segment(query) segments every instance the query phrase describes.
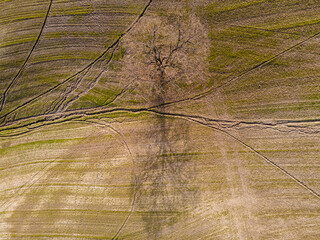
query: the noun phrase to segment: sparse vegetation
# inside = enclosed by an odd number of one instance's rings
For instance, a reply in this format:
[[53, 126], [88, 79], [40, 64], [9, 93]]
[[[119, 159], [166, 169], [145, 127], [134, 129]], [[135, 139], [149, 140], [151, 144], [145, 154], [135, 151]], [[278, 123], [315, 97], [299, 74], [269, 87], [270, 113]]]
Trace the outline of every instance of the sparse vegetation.
[[320, 157], [320, 119], [318, 115], [320, 94], [319, 41], [320, 33], [319, 2], [312, 0], [229, 0], [223, 1], [191, 0], [110, 0], [82, 1], [0, 0], [0, 219], [0, 239], [191, 239], [221, 239], [259, 240], [320, 239]]

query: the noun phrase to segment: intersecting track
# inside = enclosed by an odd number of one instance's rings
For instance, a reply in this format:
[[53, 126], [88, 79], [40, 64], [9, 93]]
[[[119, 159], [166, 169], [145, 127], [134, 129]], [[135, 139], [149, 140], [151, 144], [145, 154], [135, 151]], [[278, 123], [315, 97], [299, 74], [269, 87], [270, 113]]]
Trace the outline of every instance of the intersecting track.
[[[256, 125], [263, 125], [273, 127], [279, 124], [296, 123], [311, 123], [320, 122], [320, 119], [306, 120], [276, 120], [271, 122], [255, 121], [234, 121], [214, 119], [195, 115], [190, 115], [175, 113], [160, 112], [155, 110], [159, 105], [148, 108], [142, 108], [134, 109], [122, 108], [108, 109], [104, 108], [80, 109], [72, 111], [66, 111], [62, 113], [44, 114], [25, 118], [20, 120], [26, 120], [39, 117], [43, 118], [30, 124], [30, 122], [23, 125], [18, 124], [16, 128], [29, 127], [34, 124], [44, 123], [33, 128], [34, 129], [50, 124], [55, 124], [57, 119], [63, 119], [72, 116], [76, 118], [89, 117], [100, 113], [123, 112], [133, 112], [131, 113], [147, 112], [155, 114], [160, 114], [169, 117], [175, 117], [184, 119], [200, 125], [205, 126], [220, 132], [231, 138], [264, 160], [268, 164], [277, 169], [315, 197], [320, 200], [320, 194], [311, 188], [305, 183], [258, 151], [239, 138], [230, 133], [223, 128], [222, 124], [228, 124], [233, 127], [241, 124]], [[191, 97], [170, 102], [165, 103], [159, 106], [174, 104], [186, 101], [200, 99], [212, 93], [216, 90], [226, 86], [251, 72], [264, 66], [280, 56], [302, 45], [308, 41], [319, 36], [319, 32], [296, 44], [288, 48], [268, 59], [256, 65], [223, 83], [218, 86], [211, 88], [204, 92]], [[144, 14], [152, 2], [152, 0], [150, 0], [143, 11], [131, 26], [103, 53], [90, 64], [80, 71], [52, 88], [32, 99], [17, 107], [8, 113], [0, 117], [0, 119], [4, 119], [10, 114], [32, 102], [52, 91], [68, 81], [89, 69], [92, 65], [103, 57], [108, 51], [116, 46], [121, 40], [123, 36], [129, 32]], [[19, 188], [14, 196], [21, 196], [44, 175], [50, 168], [53, 162], [49, 162], [41, 171], [37, 173], [26, 183]], [[115, 234], [112, 239], [118, 239], [118, 238], [133, 212], [136, 199], [137, 191], [135, 191], [132, 198], [131, 209], [129, 213]], [[123, 136], [120, 132], [109, 126], [105, 123], [87, 120], [78, 120], [89, 122], [110, 128], [120, 136], [130, 154], [130, 156], [133, 160], [132, 154]], [[15, 200], [11, 198], [0, 206], [2, 212], [8, 208]], [[216, 122], [217, 126], [213, 125], [207, 122]], [[3, 97], [0, 111], [2, 110], [4, 99]], [[13, 121], [9, 124], [19, 123], [19, 121]], [[48, 121], [51, 116], [53, 120]], [[30, 52], [29, 57], [32, 56]], [[16, 75], [18, 77], [20, 73]], [[51, 0], [50, 7], [52, 2]], [[14, 129], [15, 127], [10, 128]]]
[[[207, 121], [216, 122], [218, 123], [222, 120], [211, 119], [199, 116], [194, 115], [190, 115], [170, 113], [157, 111], [150, 109], [143, 108], [139, 109], [127, 109], [123, 108], [121, 109], [113, 109], [113, 111], [107, 111], [108, 113], [117, 112], [130, 112], [134, 113], [145, 112], [162, 115], [170, 117], [176, 117], [188, 120], [216, 130], [221, 132], [227, 135], [241, 144], [259, 156], [264, 159], [264, 161], [276, 168], [289, 177], [298, 184], [315, 196], [320, 200], [320, 194], [308, 186], [302, 181], [274, 162], [262, 154], [246, 143], [222, 128], [218, 126], [214, 126], [203, 121]], [[83, 114], [82, 116], [90, 117], [97, 114]], [[308, 123], [311, 120], [307, 120]], [[297, 120], [293, 122], [298, 122]], [[45, 126], [44, 124], [40, 126]], [[285, 121], [285, 123], [289, 121]], [[50, 123], [53, 124], [55, 123]]]
[[[120, 112], [130, 112], [134, 113], [145, 112], [150, 112], [158, 114], [165, 114], [154, 109], [154, 106], [149, 108], [109, 108], [102, 107], [83, 109], [73, 110], [57, 113], [42, 114], [28, 117], [8, 122], [6, 125], [2, 125], [0, 129], [0, 133], [6, 130], [17, 130], [21, 129], [26, 128], [31, 131], [40, 127], [59, 123], [67, 121], [84, 117], [88, 117], [100, 114], [104, 114]], [[244, 121], [236, 120], [216, 119], [204, 116], [187, 114], [179, 113], [174, 113], [166, 112], [166, 116], [171, 116], [185, 118], [192, 118], [207, 122], [213, 123], [217, 124], [219, 128], [233, 128], [241, 126], [261, 126], [270, 128], [276, 130], [275, 127], [280, 126], [291, 124], [320, 124], [320, 118], [295, 120], [278, 120], [268, 121], [258, 120], [260, 121], [252, 120], [253, 121], [248, 120]], [[8, 135], [4, 134], [0, 135], [0, 139], [2, 137], [19, 136], [28, 132], [23, 132], [12, 135]], [[122, 92], [117, 95], [124, 94]]]
[[[45, 175], [53, 166], [56, 160], [52, 160], [45, 165], [42, 169], [34, 174], [29, 181], [18, 187], [11, 197], [11, 198], [3, 202], [0, 206], [0, 213], [5, 212], [14, 202], [16, 198], [22, 196], [27, 193], [28, 190], [33, 186], [41, 179], [45, 176]], [[94, 120], [86, 119], [84, 120], [73, 120], [73, 122], [89, 123], [97, 125], [100, 127], [106, 127], [110, 129], [119, 136], [129, 155], [132, 161], [133, 165], [133, 173], [135, 180], [133, 184], [138, 187], [138, 182], [136, 178], [135, 167], [135, 160], [130, 149], [128, 144], [123, 134], [118, 130], [111, 126], [108, 122], [101, 120], [98, 121]], [[129, 219], [133, 212], [137, 196], [138, 191], [136, 187], [132, 197], [131, 206], [128, 214], [119, 228], [112, 238], [113, 239], [118, 239], [122, 231]], [[87, 137], [79, 143], [83, 142], [93, 134], [93, 133]]]
[[138, 17], [125, 32], [122, 33], [117, 40], [113, 43], [102, 53], [93, 61], [90, 63], [85, 67], [76, 73], [61, 82], [53, 87], [47, 90], [35, 97], [16, 107], [0, 117], [0, 119], [4, 122], [6, 121], [6, 117], [10, 114], [11, 114], [31, 103], [51, 92], [59, 87], [73, 79], [75, 77], [84, 72], [88, 69], [92, 67], [92, 66], [106, 55], [111, 49], [115, 48], [125, 35], [129, 33], [132, 28], [137, 24], [142, 17], [143, 17], [150, 6], [153, 0], [149, 0], [147, 4], [144, 8], [143, 10]]
[[50, 0], [50, 1], [45, 17], [44, 21], [42, 25], [39, 33], [36, 40], [27, 57], [23, 63], [19, 70], [13, 78], [10, 83], [5, 90], [1, 97], [0, 108], [0, 112], [1, 112], [5, 104], [6, 98], [7, 95], [9, 90], [13, 85], [19, 77], [26, 65], [30, 58], [38, 43], [43, 32], [49, 15], [53, 1], [54, 0]]
[[[320, 32], [317, 32], [304, 40], [299, 42], [300, 43], [295, 44], [266, 60], [244, 71], [238, 75], [217, 86], [212, 87], [205, 91], [194, 96], [174, 101], [163, 103], [161, 106], [171, 105], [174, 104], [187, 101], [196, 100], [200, 99], [210, 94], [215, 92], [215, 91], [228, 85], [238, 80], [242, 77], [250, 73], [255, 70], [260, 68], [268, 64], [279, 57], [296, 48], [313, 39], [319, 36], [320, 36]], [[158, 107], [159, 106], [155, 106], [154, 108]]]
[[[137, 177], [135, 170], [135, 160], [134, 158], [127, 142], [125, 139], [124, 135], [118, 130], [111, 126], [110, 123], [101, 120], [101, 122], [92, 121], [88, 120], [85, 120], [85, 122], [92, 123], [99, 125], [103, 127], [107, 127], [114, 131], [117, 135], [119, 135], [129, 154], [132, 162], [133, 164], [133, 171], [134, 179], [135, 179], [133, 184], [136, 186], [132, 196], [131, 207], [129, 213], [125, 218], [123, 222], [120, 226], [118, 230], [114, 235], [112, 238], [114, 240], [118, 239], [121, 233], [129, 219], [132, 214], [134, 210], [136, 200], [138, 191], [137, 189], [138, 183], [136, 176]], [[84, 121], [78, 120], [76, 120], [82, 122]]]
[[240, 139], [236, 137], [227, 131], [218, 127], [213, 126], [209, 124], [207, 124], [199, 120], [189, 116], [185, 115], [183, 116], [172, 113], [168, 114], [163, 112], [158, 112], [152, 111], [158, 114], [170, 116], [183, 118], [188, 120], [199, 124], [214, 129], [223, 133], [227, 135], [241, 144], [262, 158], [266, 162], [276, 168], [289, 177], [298, 184], [304, 188], [320, 200], [320, 194], [316, 192], [316, 191], [309, 187], [302, 181], [274, 162], [261, 153], [256, 150], [252, 147]]
[[[286, 170], [270, 159], [237, 137], [225, 130], [221, 128], [208, 123], [208, 121], [213, 121], [219, 122], [219, 120], [210, 119], [199, 116], [161, 112], [153, 110], [144, 109], [128, 110], [127, 108], [126, 112], [149, 112], [149, 113], [161, 115], [169, 117], [174, 117], [186, 120], [213, 129], [222, 133], [226, 135], [234, 140], [264, 160], [264, 161], [280, 171], [289, 178], [307, 191], [319, 200], [320, 200], [320, 194], [314, 190], [305, 183]], [[32, 176], [30, 180], [18, 188], [10, 199], [4, 202], [0, 207], [0, 213], [3, 212], [11, 206], [15, 202], [16, 198], [23, 195], [50, 170], [55, 161], [55, 160], [49, 162], [46, 166]], [[110, 127], [110, 123], [106, 122], [103, 120], [80, 119], [78, 120], [69, 120], [72, 121], [85, 122], [94, 124], [98, 125], [102, 127], [108, 127], [118, 135], [119, 135], [124, 145], [128, 152], [133, 163], [133, 172], [135, 177], [135, 165], [134, 158], [130, 149], [125, 139], [123, 134], [111, 126]], [[135, 178], [136, 187], [133, 193], [130, 210], [128, 214], [123, 221], [118, 230], [111, 239], [118, 239], [122, 231], [128, 222], [130, 217], [134, 211], [135, 203], [137, 198], [138, 188], [138, 183]], [[126, 110], [121, 109], [122, 112]], [[44, 125], [39, 126], [43, 127]]]
[[[55, 99], [46, 111], [46, 113], [57, 112], [60, 107], [71, 93], [76, 89], [81, 82], [82, 80], [86, 75], [90, 69], [89, 67], [83, 74], [83, 75], [76, 78], [76, 83], [71, 87], [72, 86], [67, 86], [64, 91], [60, 93], [60, 96]], [[57, 108], [59, 108], [55, 111], [53, 110]], [[110, 58], [108, 61], [109, 61], [112, 59]]]
[[[203, 92], [193, 96], [169, 102], [166, 102], [160, 105], [151, 106], [150, 109], [154, 109], [161, 106], [171, 105], [182, 102], [200, 99], [214, 92], [219, 89], [224, 87], [257, 69], [261, 68], [279, 57], [290, 51], [319, 36], [320, 32], [319, 32], [288, 48], [266, 60], [248, 69], [236, 76], [217, 86], [215, 86]], [[71, 80], [75, 77], [91, 68], [94, 64], [106, 55], [110, 50], [115, 48], [121, 40], [139, 21], [144, 15], [150, 6], [153, 0], [149, 0], [148, 4], [145, 7], [141, 13], [138, 17], [126, 31], [110, 46], [99, 56], [96, 59], [81, 70], [73, 75], [69, 77], [60, 83], [44, 92], [22, 104], [18, 106], [4, 115], [0, 116], [0, 120], [6, 125], [6, 117], [12, 113], [13, 113], [25, 106], [35, 101], [41, 97], [44, 96], [64, 84]]]
[[[61, 93], [59, 97], [56, 98], [47, 110], [46, 113], [53, 113], [62, 112], [66, 110], [70, 105], [88, 92], [97, 84], [102, 75], [106, 70], [101, 70], [102, 63], [106, 60], [104, 59], [98, 59], [100, 60], [98, 70], [99, 68], [101, 72], [90, 82], [88, 87], [86, 89], [70, 99], [67, 98], [74, 92], [74, 91], [78, 89], [79, 85], [81, 84], [83, 80], [89, 72], [94, 66], [95, 65], [92, 65], [84, 71], [82, 75], [77, 77], [74, 86], [69, 86], [65, 88], [64, 92]], [[108, 65], [112, 60], [114, 56], [114, 54], [118, 47], [119, 43], [119, 41], [113, 48], [111, 52], [110, 56], [106, 61], [105, 65]]]

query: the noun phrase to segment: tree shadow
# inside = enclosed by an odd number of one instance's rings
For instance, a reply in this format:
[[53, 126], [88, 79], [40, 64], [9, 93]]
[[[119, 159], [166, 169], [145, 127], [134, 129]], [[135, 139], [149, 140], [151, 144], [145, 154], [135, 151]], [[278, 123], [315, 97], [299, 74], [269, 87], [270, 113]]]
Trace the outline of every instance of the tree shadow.
[[145, 131], [143, 155], [138, 158], [136, 162], [138, 166], [135, 179], [136, 183], [136, 187], [132, 190], [137, 192], [135, 209], [141, 213], [149, 239], [157, 239], [161, 238], [163, 229], [166, 228], [169, 232], [173, 225], [184, 218], [187, 213], [187, 209], [195, 203], [195, 199], [197, 195], [197, 190], [193, 183], [196, 176], [192, 159], [192, 154], [190, 154], [191, 144], [189, 134], [189, 126], [184, 121], [171, 119], [161, 115], [156, 115], [152, 120], [151, 128]]

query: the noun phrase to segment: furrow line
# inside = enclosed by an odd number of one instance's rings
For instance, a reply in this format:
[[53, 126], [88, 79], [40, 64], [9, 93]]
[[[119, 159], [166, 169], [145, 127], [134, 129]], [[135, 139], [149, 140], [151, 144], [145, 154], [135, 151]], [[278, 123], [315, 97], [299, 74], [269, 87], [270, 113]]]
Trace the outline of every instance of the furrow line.
[[283, 168], [276, 163], [271, 160], [264, 155], [259, 152], [249, 145], [240, 139], [236, 137], [230, 133], [222, 129], [203, 123], [201, 121], [189, 118], [189, 120], [200, 124], [219, 131], [227, 135], [235, 140], [253, 152], [260, 157], [266, 162], [272, 166], [276, 168], [293, 180], [295, 182], [312, 194], [314, 196], [320, 200], [320, 194], [311, 188], [305, 183]]
[[75, 77], [85, 71], [101, 59], [112, 49], [120, 42], [125, 35], [129, 33], [145, 14], [146, 12], [149, 8], [153, 0], [149, 0], [147, 4], [144, 8], [140, 15], [138, 17], [125, 32], [120, 35], [118, 39], [101, 54], [93, 61], [81, 70], [64, 80], [60, 83], [54, 86], [35, 97], [31, 99], [11, 110], [5, 114], [1, 116], [0, 115], [0, 120], [2, 120], [5, 124], [6, 120], [6, 117], [12, 113], [39, 99], [40, 98], [45, 95], [55, 90], [62, 85], [68, 82]]
[[0, 109], [0, 113], [4, 107], [6, 99], [8, 92], [13, 85], [16, 81], [22, 72], [30, 58], [36, 47], [44, 30], [46, 24], [51, 8], [53, 1], [54, 0], [50, 0], [50, 1], [46, 14], [44, 21], [42, 25], [39, 33], [36, 40], [29, 53], [27, 57], [22, 65], [19, 70], [11, 81], [7, 88], [5, 90], [1, 97]]
[[128, 144], [123, 134], [118, 130], [117, 130], [114, 128], [108, 123], [102, 120], [101, 120], [103, 123], [86, 120], [88, 122], [89, 122], [101, 125], [101, 126], [110, 128], [120, 136], [131, 158], [133, 165], [133, 172], [135, 181], [134, 184], [136, 186], [135, 189], [132, 199], [131, 203], [131, 207], [129, 213], [126, 217], [121, 225], [118, 230], [112, 238], [114, 240], [118, 239], [121, 233], [128, 221], [130, 217], [134, 211], [135, 204], [139, 188], [137, 177], [135, 169], [135, 160], [130, 149]]
[[[214, 87], [210, 88], [207, 90], [194, 96], [169, 102], [163, 103], [161, 106], [173, 105], [174, 104], [183, 102], [187, 101], [196, 100], [203, 98], [219, 89], [229, 85], [231, 83], [236, 81], [242, 77], [250, 73], [255, 70], [260, 68], [268, 64], [274, 60], [292, 50], [317, 37], [320, 35], [320, 32], [317, 33], [296, 44], [286, 49], [266, 60], [246, 70], [238, 75], [219, 85]], [[160, 106], [156, 106], [155, 106], [151, 108], [155, 108]]]
[[[284, 120], [262, 121], [249, 121], [217, 119], [196, 115], [191, 115], [178, 113], [162, 112], [153, 109], [156, 107], [146, 108], [115, 108], [109, 109], [104, 107], [111, 103], [110, 101], [108, 104], [102, 107], [84, 109], [72, 110], [63, 112], [55, 113], [43, 114], [32, 116], [9, 122], [1, 126], [0, 132], [6, 130], [16, 130], [22, 128], [27, 127], [31, 130], [33, 129], [32, 125], [34, 125], [49, 122], [53, 124], [57, 121], [64, 119], [71, 118], [69, 120], [76, 118], [82, 118], [80, 117], [90, 116], [107, 113], [122, 112], [131, 112], [135, 113], [140, 112], [151, 112], [157, 114], [163, 114], [169, 116], [175, 116], [187, 118], [193, 118], [202, 120], [211, 123], [216, 123], [219, 127], [226, 128], [233, 128], [238, 127], [241, 125], [253, 126], [255, 125], [259, 126], [259, 125], [271, 128], [274, 128], [278, 126], [291, 124], [296, 123], [296, 124], [311, 123], [320, 123], [320, 119], [292, 120]], [[125, 89], [115, 96], [114, 100], [118, 97], [122, 95], [125, 91]], [[30, 122], [23, 124], [23, 121], [26, 121], [34, 119], [36, 120], [34, 122]], [[6, 137], [6, 135], [0, 135], [0, 137]], [[296, 126], [288, 126], [287, 127], [293, 128]]]
[[[94, 80], [89, 84], [88, 88], [74, 97], [68, 101], [67, 100], [68, 96], [75, 90], [76, 90], [81, 82], [88, 72], [88, 71], [82, 76], [78, 84], [73, 88], [71, 92], [70, 92], [64, 96], [64, 99], [59, 105], [54, 113], [60, 112], [64, 112], [68, 107], [80, 98], [80, 97], [85, 95], [86, 94], [97, 84], [105, 70], [102, 70]], [[110, 58], [107, 60], [106, 65], [107, 65], [112, 61], [114, 54], [118, 46], [119, 45], [117, 43], [116, 45], [113, 49]], [[101, 61], [100, 66], [102, 63]]]
[[[55, 163], [59, 161], [59, 159], [54, 159], [50, 161], [42, 168], [42, 169], [38, 171], [31, 177], [29, 181], [27, 181], [23, 184], [17, 188], [17, 189], [8, 200], [4, 201], [0, 206], [0, 213], [2, 213], [4, 212], [15, 202], [16, 198], [17, 197], [22, 196], [35, 184], [44, 177], [47, 172], [52, 168]], [[85, 138], [80, 142], [83, 142], [87, 139]], [[87, 137], [87, 138], [91, 136], [92, 134]]]

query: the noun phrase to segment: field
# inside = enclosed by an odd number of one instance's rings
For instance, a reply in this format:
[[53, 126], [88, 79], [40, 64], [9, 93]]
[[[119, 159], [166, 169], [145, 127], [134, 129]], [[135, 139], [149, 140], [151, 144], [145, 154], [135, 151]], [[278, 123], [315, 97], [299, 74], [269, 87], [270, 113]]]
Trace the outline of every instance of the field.
[[320, 239], [320, 16], [320, 2], [316, 0], [195, 0], [113, 0], [103, 1], [71, 0], [0, 0], [0, 137], [0, 239], [169, 239], [258, 240]]

